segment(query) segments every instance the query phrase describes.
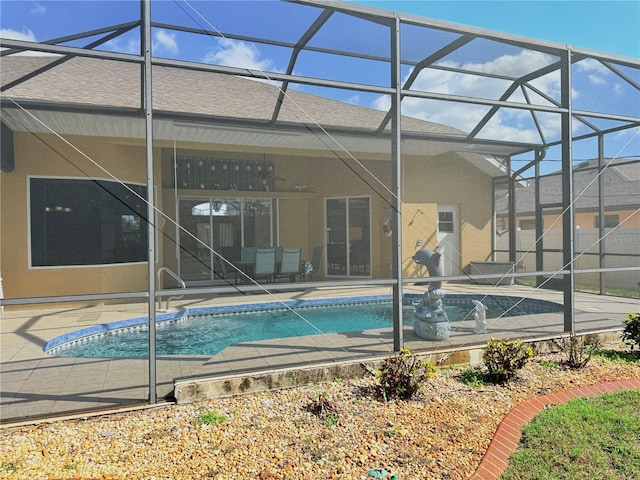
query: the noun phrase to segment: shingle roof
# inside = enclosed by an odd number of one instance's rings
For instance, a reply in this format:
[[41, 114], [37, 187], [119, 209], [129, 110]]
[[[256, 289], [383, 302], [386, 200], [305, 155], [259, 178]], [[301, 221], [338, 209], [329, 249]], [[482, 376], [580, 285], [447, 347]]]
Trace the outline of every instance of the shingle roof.
[[[620, 158], [618, 159], [607, 159], [602, 163], [607, 166], [601, 174], [605, 187], [605, 200], [606, 208], [637, 208], [640, 204], [640, 161], [629, 162], [629, 159]], [[574, 178], [573, 187], [576, 211], [593, 211], [599, 209], [599, 198], [598, 194], [599, 174], [597, 167], [597, 160], [590, 160], [582, 163], [574, 168]], [[542, 204], [551, 205], [560, 205], [562, 201], [562, 175], [557, 172], [553, 174], [542, 176], [540, 180], [540, 196]], [[535, 211], [535, 184], [531, 179], [525, 187], [516, 189], [516, 211], [518, 215], [533, 215]], [[503, 197], [496, 200], [496, 213], [505, 215], [508, 211], [507, 198]]]
[[[167, 112], [182, 113], [229, 119], [267, 121], [271, 119], [278, 98], [279, 88], [274, 85], [237, 76], [159, 66], [153, 66], [154, 109]], [[6, 90], [2, 95], [16, 100], [46, 101], [59, 104], [107, 107], [140, 108], [140, 65], [129, 63], [76, 57]], [[298, 124], [317, 123], [325, 127], [351, 128], [375, 131], [379, 127], [385, 112], [289, 89], [283, 103], [278, 122]], [[56, 57], [39, 57], [16, 56], [2, 58], [1, 80], [4, 85], [53, 61]], [[416, 132], [460, 136], [463, 132], [448, 126], [403, 116], [403, 130]]]

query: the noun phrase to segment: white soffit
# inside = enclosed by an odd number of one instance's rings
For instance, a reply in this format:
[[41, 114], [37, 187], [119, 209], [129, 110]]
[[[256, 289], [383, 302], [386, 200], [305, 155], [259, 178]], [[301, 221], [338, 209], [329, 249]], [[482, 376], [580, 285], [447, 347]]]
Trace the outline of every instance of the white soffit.
[[[371, 154], [391, 156], [391, 142], [388, 136], [384, 135], [373, 136], [369, 135], [330, 134], [319, 132], [267, 129], [261, 129], [237, 126], [223, 126], [183, 123], [166, 120], [155, 120], [154, 125], [154, 141], [177, 141], [210, 145], [235, 145], [247, 147], [324, 151], [340, 153]], [[143, 119], [123, 116], [85, 113], [76, 113], [49, 111], [27, 111], [12, 109], [3, 109], [3, 122], [14, 131], [56, 134], [66, 136], [71, 135], [92, 136], [110, 138], [145, 139], [145, 124]], [[403, 153], [414, 155], [437, 155], [455, 150], [457, 144], [440, 141], [433, 141], [411, 139], [402, 141]]]

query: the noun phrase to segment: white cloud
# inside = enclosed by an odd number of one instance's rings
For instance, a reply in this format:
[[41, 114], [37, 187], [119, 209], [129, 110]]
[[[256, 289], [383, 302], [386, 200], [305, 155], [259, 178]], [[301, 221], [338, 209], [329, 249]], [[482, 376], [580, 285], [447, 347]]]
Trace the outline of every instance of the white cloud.
[[139, 55], [141, 50], [141, 46], [140, 41], [138, 37], [134, 37], [129, 39], [123, 43], [121, 38], [116, 38], [109, 41], [104, 45], [111, 51], [122, 53], [127, 53], [132, 54]]
[[[510, 85], [510, 81], [435, 69], [424, 69], [417, 77], [411, 89], [426, 92], [492, 99], [499, 99]], [[491, 107], [487, 106], [413, 98], [405, 98], [402, 103], [402, 114], [408, 116], [451, 126], [470, 133]], [[547, 66], [555, 61], [555, 57], [539, 52], [524, 50], [515, 55], [504, 55], [484, 63], [461, 63], [448, 60], [437, 64], [441, 66], [518, 77]], [[540, 140], [539, 135], [533, 124], [530, 113], [526, 111], [501, 109], [487, 124], [480, 133], [482, 138], [509, 139], [525, 142], [536, 142]], [[559, 99], [560, 85], [560, 76], [556, 71], [530, 82], [537, 88], [552, 98]], [[560, 116], [547, 115], [538, 117], [544, 131], [556, 129]], [[391, 106], [388, 95], [375, 100], [371, 106], [386, 111]], [[551, 104], [541, 96], [529, 92], [531, 100], [544, 105]], [[523, 102], [524, 98], [518, 89], [512, 96], [511, 101]]]
[[163, 29], [159, 29], [155, 34], [155, 41], [153, 45], [153, 49], [158, 52], [167, 52], [173, 54], [177, 54], [179, 51], [178, 45], [175, 38], [177, 34], [168, 32]]
[[31, 7], [30, 12], [30, 14], [35, 15], [44, 15], [47, 11], [46, 7], [43, 4], [37, 3], [35, 5]]
[[[37, 40], [34, 33], [28, 28], [23, 28], [23, 30], [19, 31], [11, 29], [0, 29], [0, 35], [2, 38], [32, 42], [36, 42]], [[50, 56], [55, 55], [49, 53], [34, 51], [27, 51], [19, 53], [15, 55], [28, 56]], [[3, 48], [2, 51], [7, 49]]]
[[597, 60], [588, 58], [576, 63], [575, 67], [577, 71], [587, 74], [587, 77], [592, 85], [603, 85], [607, 84], [607, 77], [611, 77], [612, 72]]
[[359, 105], [360, 103], [360, 96], [358, 95], [354, 95], [345, 100], [346, 103], [354, 104], [355, 105]]
[[21, 31], [10, 29], [6, 29], [2, 28], [4, 29], [0, 29], [0, 36], [3, 38], [18, 40], [28, 41], [35, 42], [36, 40], [34, 33], [30, 29], [25, 28]]
[[263, 71], [275, 71], [273, 62], [269, 59], [261, 59], [259, 50], [252, 44], [246, 42], [224, 39], [220, 39], [218, 48], [210, 52], [203, 58], [203, 62], [213, 64]]

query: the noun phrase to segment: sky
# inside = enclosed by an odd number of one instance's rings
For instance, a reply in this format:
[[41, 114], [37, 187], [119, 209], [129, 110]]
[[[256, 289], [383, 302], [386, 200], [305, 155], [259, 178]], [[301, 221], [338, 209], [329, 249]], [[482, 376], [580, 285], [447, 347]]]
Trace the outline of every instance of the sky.
[[[478, 1], [423, 1], [359, 1], [354, 3], [482, 28], [636, 59], [640, 58], [640, 1], [530, 1], [526, 0]], [[285, 41], [297, 41], [318, 14], [314, 9], [270, 1], [257, 3], [186, 0], [153, 1], [151, 14], [156, 21], [175, 22], [194, 27], [245, 34], [260, 34]], [[69, 1], [35, 0], [1, 0], [0, 5], [0, 29], [3, 37], [40, 41], [137, 19], [140, 5], [136, 2], [79, 0]], [[160, 57], [236, 66], [278, 73], [285, 72], [291, 53], [290, 49], [215, 38], [195, 38], [179, 32], [156, 28], [153, 37], [153, 52]], [[638, 92], [598, 62], [586, 60], [576, 64], [572, 95], [575, 109], [638, 116], [640, 101]], [[440, 61], [440, 65], [518, 76], [554, 62], [554, 58], [545, 53], [477, 40]], [[341, 81], [386, 86], [390, 77], [388, 64], [337, 56], [328, 59], [313, 52], [302, 52], [293, 74]], [[313, 40], [326, 48], [341, 48], [348, 42], [361, 53], [375, 55], [388, 47], [388, 29], [361, 21], [353, 28], [353, 20], [334, 15]], [[437, 93], [497, 99], [510, 82], [459, 74], [444, 70], [428, 69], [417, 77], [413, 89]], [[469, 131], [487, 113], [488, 107], [410, 98], [403, 101], [403, 114]], [[481, 133], [487, 138], [517, 138], [524, 142], [538, 142], [541, 136], [530, 114], [517, 109], [501, 109]], [[389, 96], [298, 85], [293, 88], [370, 108], [389, 109]], [[426, 36], [407, 27], [403, 54], [418, 59], [425, 57], [424, 48], [434, 51], [456, 38], [443, 33]], [[111, 40], [103, 49], [139, 54], [140, 42], [136, 32]], [[626, 144], [630, 132], [607, 143], [608, 155], [639, 154], [640, 142], [637, 137], [629, 148]], [[532, 86], [559, 100], [560, 84], [557, 72], [532, 81]], [[548, 141], [558, 137], [560, 115], [540, 113], [537, 120]], [[265, 21], [265, 17], [277, 19], [297, 15], [296, 22]], [[584, 133], [588, 128], [574, 121], [574, 134]], [[510, 100], [525, 103], [524, 94], [518, 90]], [[402, 70], [403, 79], [407, 79], [413, 67], [405, 65]], [[529, 91], [535, 102], [550, 105], [542, 98]], [[626, 71], [639, 84], [640, 73]], [[578, 153], [576, 157], [593, 158], [593, 153]], [[605, 121], [593, 120], [600, 127], [608, 126]]]
[[535, 0], [503, 0], [499, 1], [477, 0], [456, 0], [440, 1], [436, 0], [390, 1], [376, 0], [372, 1], [353, 1], [359, 4], [472, 26], [603, 52], [635, 58], [640, 58], [640, 0], [617, 1], [613, 0]]

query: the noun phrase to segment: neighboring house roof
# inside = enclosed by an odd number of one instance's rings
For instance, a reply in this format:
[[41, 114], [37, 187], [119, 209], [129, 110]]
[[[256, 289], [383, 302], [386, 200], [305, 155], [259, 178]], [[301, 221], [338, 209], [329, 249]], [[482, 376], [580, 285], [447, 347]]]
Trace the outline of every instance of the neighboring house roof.
[[[640, 208], [640, 161], [622, 158], [604, 160], [602, 165], [606, 166], [601, 175], [604, 182], [606, 210], [635, 209]], [[594, 159], [582, 163], [574, 167], [573, 193], [576, 200], [574, 207], [576, 212], [587, 211], [598, 211], [600, 202], [598, 191], [599, 179], [598, 160]], [[555, 211], [561, 210], [562, 196], [562, 177], [560, 171], [540, 177], [540, 197], [542, 205], [553, 206]], [[516, 211], [519, 216], [533, 216], [535, 212], [535, 182], [531, 179], [526, 182], [525, 187], [516, 189]], [[505, 216], [508, 211], [508, 196], [496, 197], [496, 211], [498, 215]]]
[[[270, 124], [280, 91], [277, 85], [233, 75], [154, 65], [153, 70], [154, 139], [248, 146], [260, 148], [281, 148], [321, 150], [346, 148], [350, 151], [390, 155], [389, 125], [385, 128], [386, 135], [376, 134], [387, 112], [288, 89], [275, 124]], [[140, 116], [132, 115], [141, 108], [141, 66], [133, 63], [79, 57], [75, 57], [7, 88], [3, 93], [3, 121], [14, 131], [47, 132], [46, 128], [32, 117], [32, 114], [58, 133], [127, 138], [145, 138], [145, 127]], [[466, 160], [493, 176], [504, 175], [504, 167], [491, 156], [477, 154], [474, 146], [460, 143], [465, 136], [464, 132], [445, 125], [403, 116], [402, 121], [403, 134], [414, 134], [414, 138], [403, 138], [403, 153], [423, 156], [457, 152]], [[52, 56], [4, 56], [0, 76], [4, 87], [60, 58]], [[317, 125], [334, 134], [334, 139], [319, 138]], [[25, 106], [29, 113], [13, 106], [12, 101]]]

